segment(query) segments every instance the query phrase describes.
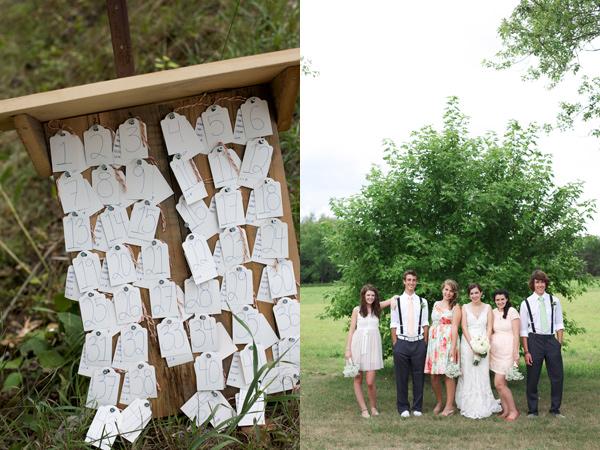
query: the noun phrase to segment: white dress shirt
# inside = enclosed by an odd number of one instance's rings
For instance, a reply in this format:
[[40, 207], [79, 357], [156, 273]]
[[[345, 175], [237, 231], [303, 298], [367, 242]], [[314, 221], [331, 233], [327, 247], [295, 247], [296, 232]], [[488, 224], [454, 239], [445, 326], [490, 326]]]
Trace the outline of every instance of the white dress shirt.
[[[550, 335], [551, 325], [552, 307], [549, 293], [544, 293], [543, 295], [547, 317], [548, 329], [548, 333], [542, 332], [540, 316], [539, 298], [538, 294], [534, 293], [527, 298], [530, 306], [536, 333], [537, 334], [541, 334]], [[520, 304], [520, 337], [527, 337], [529, 332], [533, 332], [530, 322], [529, 313], [525, 301]], [[564, 329], [562, 309], [559, 299], [553, 295], [552, 298], [556, 304], [554, 307], [554, 332]]]
[[[397, 336], [412, 337], [423, 336], [423, 326], [429, 326], [428, 315], [428, 305], [426, 299], [421, 298], [421, 304], [419, 301], [419, 297], [415, 292], [412, 296], [415, 328], [418, 334], [409, 334], [408, 325], [408, 308], [409, 296], [405, 291], [400, 297], [400, 306], [402, 317], [403, 333], [401, 333], [399, 316], [398, 312], [398, 308], [391, 308], [391, 317], [390, 328], [396, 328], [396, 332]], [[421, 314], [421, 330], [418, 329], [420, 316]], [[395, 298], [392, 302], [396, 302]]]

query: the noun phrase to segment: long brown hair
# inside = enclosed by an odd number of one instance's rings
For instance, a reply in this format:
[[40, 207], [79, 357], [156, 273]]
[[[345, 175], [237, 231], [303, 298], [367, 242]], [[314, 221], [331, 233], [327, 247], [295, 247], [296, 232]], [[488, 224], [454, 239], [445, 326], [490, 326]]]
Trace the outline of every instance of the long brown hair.
[[457, 282], [451, 279], [446, 279], [443, 283], [441, 287], [442, 291], [446, 285], [449, 286], [452, 291], [454, 295], [449, 303], [449, 309], [452, 310], [453, 308], [457, 303], [458, 299], [459, 287]]
[[372, 313], [379, 318], [381, 313], [380, 300], [380, 295], [378, 290], [374, 286], [370, 284], [366, 284], [361, 288], [360, 295], [361, 302], [360, 307], [360, 313], [362, 317], [366, 317], [368, 314], [368, 305], [366, 301], [366, 292], [371, 291], [375, 293], [375, 299], [371, 306]]

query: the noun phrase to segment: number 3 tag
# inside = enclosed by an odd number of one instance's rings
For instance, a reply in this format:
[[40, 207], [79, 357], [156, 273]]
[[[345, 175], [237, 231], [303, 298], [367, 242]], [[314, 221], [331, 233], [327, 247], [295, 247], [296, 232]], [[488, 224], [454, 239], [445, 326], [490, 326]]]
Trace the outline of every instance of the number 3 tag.
[[120, 140], [120, 152], [115, 157], [115, 163], [122, 164], [126, 164], [134, 159], [147, 158], [148, 154], [146, 127], [145, 123], [142, 122], [135, 118], [131, 118], [121, 124], [118, 129]]

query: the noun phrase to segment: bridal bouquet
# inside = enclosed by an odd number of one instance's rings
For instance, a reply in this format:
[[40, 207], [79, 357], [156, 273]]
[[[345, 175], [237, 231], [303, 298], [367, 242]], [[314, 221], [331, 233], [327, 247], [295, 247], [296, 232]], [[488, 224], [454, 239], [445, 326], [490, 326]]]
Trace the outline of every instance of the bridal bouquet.
[[519, 381], [524, 379], [524, 377], [519, 370], [517, 365], [515, 364], [507, 371], [506, 376], [506, 380], [509, 381]]
[[459, 364], [452, 361], [450, 361], [446, 366], [446, 368], [445, 375], [450, 378], [456, 378], [460, 376], [461, 374], [460, 366]]
[[478, 365], [482, 358], [486, 357], [490, 347], [488, 340], [486, 336], [475, 336], [470, 340], [471, 347], [474, 353], [474, 357], [473, 362], [474, 365]]
[[351, 359], [347, 359], [349, 360], [346, 360], [346, 364], [343, 370], [343, 373], [344, 377], [350, 377], [352, 378], [357, 376], [359, 371], [359, 365], [354, 363], [353, 363]]

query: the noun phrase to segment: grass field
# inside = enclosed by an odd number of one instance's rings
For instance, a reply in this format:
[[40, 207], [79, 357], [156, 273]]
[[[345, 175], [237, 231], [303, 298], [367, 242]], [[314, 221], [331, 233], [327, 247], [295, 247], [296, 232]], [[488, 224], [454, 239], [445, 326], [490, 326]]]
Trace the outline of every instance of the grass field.
[[[327, 304], [323, 294], [330, 288], [324, 286], [302, 287], [302, 383], [301, 408], [301, 448], [340, 448], [485, 449], [489, 448], [550, 449], [558, 448], [600, 449], [598, 434], [600, 427], [600, 289], [596, 288], [572, 302], [562, 305], [569, 318], [588, 329], [585, 334], [569, 337], [569, 346], [564, 350], [565, 380], [562, 411], [568, 418], [562, 420], [546, 415], [549, 405], [549, 387], [547, 375], [543, 370], [540, 386], [540, 417], [535, 421], [522, 416], [513, 424], [494, 417], [482, 420], [470, 420], [457, 415], [446, 418], [432, 416], [434, 397], [426, 376], [424, 416], [420, 418], [401, 419], [395, 409], [395, 389], [392, 359], [385, 360], [385, 368], [377, 373], [379, 417], [362, 419], [353, 394], [352, 381], [341, 376], [346, 335], [343, 322], [317, 318]], [[525, 381], [510, 383], [520, 412], [526, 414]]]

